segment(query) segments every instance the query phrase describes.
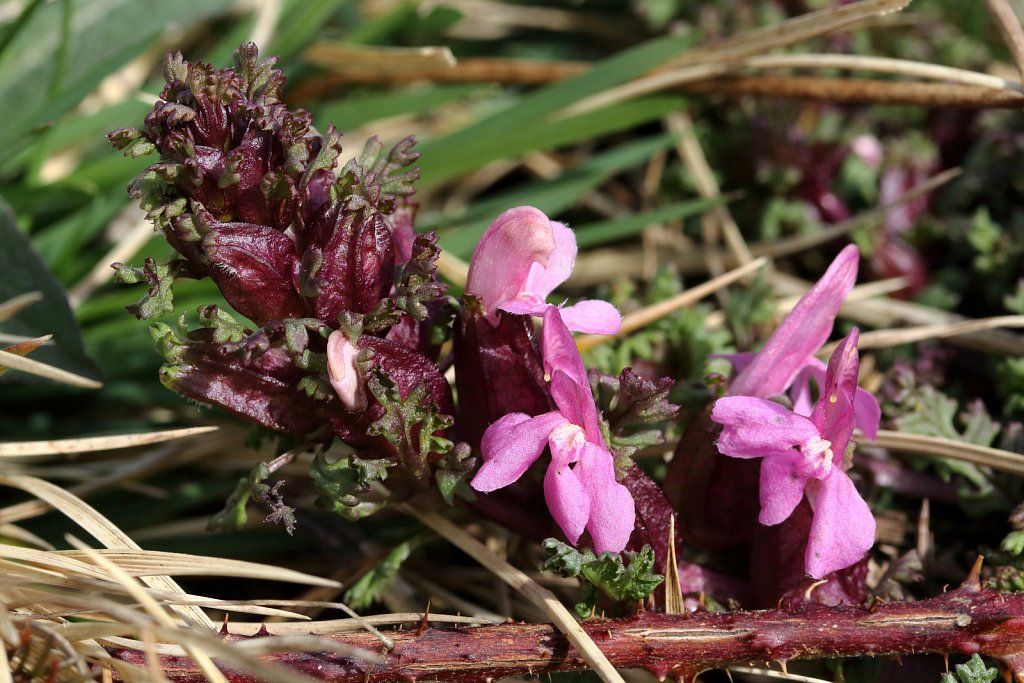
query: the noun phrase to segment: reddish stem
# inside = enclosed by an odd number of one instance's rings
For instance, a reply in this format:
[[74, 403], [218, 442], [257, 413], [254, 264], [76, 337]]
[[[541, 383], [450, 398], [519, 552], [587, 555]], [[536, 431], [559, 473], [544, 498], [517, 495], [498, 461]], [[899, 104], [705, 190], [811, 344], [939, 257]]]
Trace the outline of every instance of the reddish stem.
[[[646, 669], [658, 676], [690, 681], [700, 671], [742, 663], [869, 655], [980, 653], [999, 659], [1024, 682], [1021, 654], [1024, 650], [1024, 594], [1001, 593], [981, 588], [978, 581], [979, 564], [960, 588], [928, 600], [861, 607], [807, 604], [785, 609], [698, 614], [682, 616], [645, 612], [629, 619], [584, 621], [584, 628], [616, 667]], [[340, 683], [369, 683], [390, 681], [439, 680], [475, 683], [512, 675], [584, 669], [587, 665], [559, 631], [549, 625], [509, 623], [499, 625], [452, 629], [431, 627], [389, 633], [395, 648], [384, 653], [380, 640], [364, 632], [333, 635], [335, 641], [380, 653], [383, 662], [370, 664], [335, 654], [285, 652], [266, 659], [322, 680]], [[187, 657], [161, 657], [162, 672], [172, 681], [200, 681], [204, 678]], [[143, 653], [112, 648], [115, 657], [143, 664]], [[224, 666], [223, 671], [230, 681], [254, 681], [252, 677]]]

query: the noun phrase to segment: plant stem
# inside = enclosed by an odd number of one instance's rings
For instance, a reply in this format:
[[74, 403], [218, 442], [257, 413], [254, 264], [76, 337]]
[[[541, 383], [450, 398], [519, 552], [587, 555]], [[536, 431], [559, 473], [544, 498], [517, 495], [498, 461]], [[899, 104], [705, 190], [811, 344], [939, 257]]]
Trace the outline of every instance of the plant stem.
[[[964, 584], [955, 590], [921, 602], [879, 603], [871, 607], [848, 606], [830, 607], [809, 603], [775, 610], [671, 615], [645, 611], [629, 619], [583, 621], [581, 625], [617, 668], [644, 668], [659, 677], [688, 681], [704, 670], [754, 662], [786, 662], [799, 659], [931, 653], [948, 654], [983, 654], [999, 660], [1024, 682], [1024, 594], [1002, 593], [982, 588], [979, 582], [980, 560]], [[587, 664], [562, 633], [550, 625], [515, 623], [455, 629], [433, 629], [422, 623], [419, 628], [391, 633], [395, 648], [385, 652], [376, 637], [362, 632], [335, 635], [338, 642], [379, 653], [383, 662], [369, 664], [335, 654], [287, 652], [271, 655], [268, 659], [318, 679], [344, 683], [372, 683], [390, 681], [439, 680], [478, 683], [507, 676], [585, 669]], [[202, 676], [187, 658], [163, 656], [160, 664], [166, 676], [172, 681], [200, 681]], [[112, 655], [141, 663], [144, 653], [112, 648]], [[252, 681], [247, 675], [224, 668], [229, 681]]]

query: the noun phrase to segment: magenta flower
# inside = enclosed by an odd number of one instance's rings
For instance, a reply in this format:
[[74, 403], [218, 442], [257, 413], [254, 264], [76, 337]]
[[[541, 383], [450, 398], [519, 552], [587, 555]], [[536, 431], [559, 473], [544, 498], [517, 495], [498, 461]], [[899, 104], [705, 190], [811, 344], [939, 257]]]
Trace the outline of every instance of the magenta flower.
[[[838, 255], [822, 277], [801, 299], [772, 334], [758, 353], [741, 353], [724, 355], [733, 365], [738, 374], [729, 387], [729, 394], [767, 398], [782, 394], [788, 390], [795, 414], [808, 417], [812, 414], [811, 379], [822, 390], [826, 374], [826, 365], [814, 355], [831, 332], [836, 314], [852, 288], [857, 276], [859, 252], [855, 245], [848, 245]], [[857, 418], [856, 425], [873, 441], [877, 435], [881, 412], [878, 402], [870, 392], [857, 386], [855, 402]]]
[[874, 543], [875, 520], [844, 469], [844, 458], [855, 425], [857, 378], [859, 363], [857, 348], [858, 332], [855, 328], [840, 344], [830, 358], [820, 396], [810, 417], [801, 416], [772, 401], [748, 396], [730, 396], [717, 400], [710, 419], [724, 425], [716, 446], [721, 453], [738, 458], [763, 458], [760, 474], [760, 523], [767, 525], [779, 524], [789, 517], [805, 495], [814, 511], [813, 521], [805, 555], [805, 572], [816, 579], [849, 566], [860, 560]]
[[575, 545], [585, 529], [590, 533], [596, 552], [618, 552], [624, 549], [634, 528], [635, 516], [634, 502], [628, 490], [616, 480], [613, 456], [605, 446], [584, 366], [559, 308], [549, 305], [544, 312], [543, 351], [546, 374], [550, 377], [550, 392], [558, 410], [531, 417], [524, 413], [509, 413], [490, 425], [484, 433], [481, 446], [484, 463], [471, 482], [472, 488], [485, 493], [507, 486], [518, 480], [540, 456], [546, 445], [550, 447], [551, 459], [544, 480], [544, 495], [551, 514], [569, 540]]
[[[489, 319], [494, 323], [497, 309], [511, 313], [543, 316], [548, 306], [546, 299], [556, 287], [568, 279], [574, 266], [577, 250], [574, 232], [563, 224], [552, 221], [540, 210], [530, 206], [522, 206], [505, 211], [490, 225], [475, 249], [469, 268], [466, 292], [479, 298]], [[598, 300], [584, 300], [572, 306], [560, 306], [562, 319], [570, 330], [613, 335], [621, 326], [621, 316], [611, 304]]]

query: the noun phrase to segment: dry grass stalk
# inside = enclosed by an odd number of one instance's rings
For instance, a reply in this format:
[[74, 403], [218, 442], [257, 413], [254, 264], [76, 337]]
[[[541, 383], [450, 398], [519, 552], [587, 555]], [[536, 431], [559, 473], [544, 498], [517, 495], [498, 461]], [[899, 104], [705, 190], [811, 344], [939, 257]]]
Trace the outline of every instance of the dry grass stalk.
[[[692, 120], [685, 113], [677, 112], [666, 117], [666, 124], [669, 130], [678, 137], [676, 144], [677, 153], [694, 178], [694, 182], [701, 197], [710, 199], [721, 197], [721, 190], [694, 131]], [[738, 226], [726, 205], [717, 205], [702, 216], [704, 239], [706, 247], [715, 247], [722, 238], [735, 260], [741, 265], [749, 263], [753, 258]], [[725, 268], [720, 259], [714, 258], [708, 261], [713, 275], [721, 275]]]
[[668, 555], [666, 562], [666, 569], [664, 582], [665, 588], [665, 604], [664, 608], [666, 614], [683, 614], [686, 610], [681, 588], [675, 544], [675, 516], [669, 516], [669, 533], [667, 541]]
[[[117, 262], [129, 262], [154, 237], [153, 226], [147, 219], [136, 220], [128, 232], [117, 239], [111, 248], [94, 266], [86, 275], [68, 290], [68, 302], [73, 309], [77, 308], [95, 292], [99, 287], [112, 279], [113, 271], [110, 264]], [[140, 210], [133, 206], [125, 211], [135, 215]]]
[[881, 429], [874, 444], [882, 447], [901, 452], [945, 458], [949, 458], [987, 467], [1020, 476], [1024, 476], [1024, 455], [1002, 450], [939, 437], [925, 436]]
[[416, 76], [453, 67], [456, 63], [455, 57], [447, 46], [435, 47], [417, 47], [413, 48], [393, 47], [363, 46], [322, 42], [311, 45], [302, 55], [306, 60], [316, 65], [328, 68], [343, 68], [346, 73], [356, 73], [363, 71], [385, 79], [396, 74]]
[[990, 14], [994, 20], [1011, 54], [1023, 80], [1024, 80], [1024, 31], [1018, 18], [1007, 0], [984, 0]]
[[[1024, 327], [1024, 315], [1008, 315], [987, 318], [908, 328], [878, 330], [861, 333], [858, 345], [859, 349], [884, 348], [921, 341], [954, 337], [996, 329], [1017, 328]], [[830, 353], [837, 344], [830, 344], [822, 349], [822, 353]], [[1024, 355], [1024, 348], [1019, 353], [1006, 355]]]
[[863, 0], [848, 5], [820, 10], [787, 20], [774, 25], [751, 30], [689, 51], [670, 61], [666, 66], [671, 71], [661, 71], [584, 99], [563, 110], [563, 116], [577, 115], [684, 83], [693, 82], [733, 71], [747, 58], [840, 30], [865, 19], [901, 10], [908, 5], [910, 0]]
[[[175, 629], [175, 622], [163, 609], [145, 590], [114, 563], [108, 559], [103, 557], [90, 548], [73, 537], [68, 537], [67, 541], [84, 553], [93, 563], [97, 564], [110, 573], [113, 578], [123, 585], [129, 594], [142, 605], [145, 610], [160, 625], [169, 629]], [[184, 648], [209, 681], [216, 683], [227, 683], [227, 679], [219, 671], [208, 654], [204, 650], [187, 643]]]
[[748, 276], [762, 267], [768, 262], [766, 258], [760, 258], [667, 299], [643, 308], [624, 317], [620, 331], [613, 335], [605, 335], [591, 334], [582, 336], [577, 339], [577, 347], [582, 351], [586, 351], [608, 341], [641, 329], [649, 324], [682, 308], [692, 305], [718, 290]]
[[[78, 524], [106, 547], [112, 548], [142, 550], [130, 537], [89, 504], [62, 488], [46, 481], [32, 477], [16, 476], [0, 476], [0, 484], [25, 491], [48, 503]], [[180, 616], [190, 623], [211, 630], [215, 629], [214, 625], [202, 610], [191, 606], [183, 606], [176, 609]], [[152, 576], [145, 579], [146, 584], [155, 588], [183, 594], [182, 588], [172, 579], [166, 576]]]
[[0, 350], [0, 366], [34, 375], [72, 386], [90, 389], [98, 389], [102, 387], [102, 383], [50, 365], [28, 358]]
[[715, 79], [682, 84], [674, 89], [683, 92], [729, 95], [749, 95], [832, 103], [830, 104], [901, 105], [936, 107], [1006, 108], [1024, 108], [1024, 94], [1013, 90], [996, 90], [981, 86], [909, 81], [888, 81], [860, 78], [823, 78], [819, 77], [758, 75], [740, 76], [730, 74]]
[[103, 451], [149, 445], [180, 439], [216, 431], [219, 427], [205, 426], [135, 434], [117, 435], [56, 440], [0, 443], [0, 458], [23, 460], [54, 460], [68, 454]]
[[448, 251], [442, 250], [436, 262], [438, 274], [459, 287], [465, 287], [468, 278], [469, 264]]

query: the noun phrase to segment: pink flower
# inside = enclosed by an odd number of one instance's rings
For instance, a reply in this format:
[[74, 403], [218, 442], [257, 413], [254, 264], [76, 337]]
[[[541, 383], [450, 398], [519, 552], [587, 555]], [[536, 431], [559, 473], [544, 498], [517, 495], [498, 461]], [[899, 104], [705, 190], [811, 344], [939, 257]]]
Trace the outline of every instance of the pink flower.
[[552, 458], [544, 479], [544, 495], [551, 514], [569, 540], [575, 545], [585, 529], [590, 533], [596, 552], [618, 552], [624, 549], [634, 528], [635, 516], [634, 502], [628, 490], [616, 480], [613, 456], [605, 446], [584, 366], [559, 308], [548, 305], [545, 310], [542, 344], [546, 374], [550, 377], [550, 388], [557, 410], [532, 417], [523, 413], [508, 413], [489, 426], [483, 436], [481, 447], [484, 463], [471, 482], [472, 488], [485, 493], [507, 486], [518, 480], [549, 445]]
[[[563, 224], [552, 221], [542, 212], [534, 207], [522, 206], [505, 211], [490, 226], [477, 245], [470, 263], [466, 292], [481, 299], [485, 312], [493, 323], [498, 309], [516, 314], [543, 316], [548, 305], [546, 299], [556, 287], [567, 280], [574, 266], [577, 250], [574, 232]], [[586, 300], [561, 309], [562, 318], [569, 330], [614, 335], [621, 326], [621, 316], [611, 304], [598, 300]]]
[[358, 412], [364, 410], [367, 406], [367, 397], [363, 379], [360, 374], [357, 362], [357, 355], [359, 351], [342, 330], [334, 330], [328, 338], [327, 351], [328, 379], [345, 409]]
[[805, 571], [815, 579], [858, 562], [874, 543], [875, 520], [844, 469], [844, 458], [855, 424], [858, 360], [857, 348], [858, 332], [855, 328], [840, 344], [830, 358], [820, 396], [809, 417], [801, 416], [772, 401], [748, 396], [732, 396], [718, 399], [710, 418], [724, 426], [717, 444], [720, 453], [737, 458], [763, 458], [760, 475], [760, 523], [767, 525], [779, 524], [790, 516], [805, 494], [815, 513], [805, 555]]
[[[826, 374], [826, 365], [814, 355], [831, 333], [836, 314], [852, 288], [857, 276], [859, 252], [855, 245], [848, 245], [838, 255], [822, 277], [799, 301], [769, 338], [758, 353], [723, 354], [733, 365], [738, 374], [729, 387], [729, 394], [768, 398], [788, 392], [795, 413], [806, 417], [812, 413], [811, 379], [821, 392]], [[880, 420], [880, 407], [874, 395], [857, 386], [855, 401], [858, 427], [873, 441], [876, 437]]]

